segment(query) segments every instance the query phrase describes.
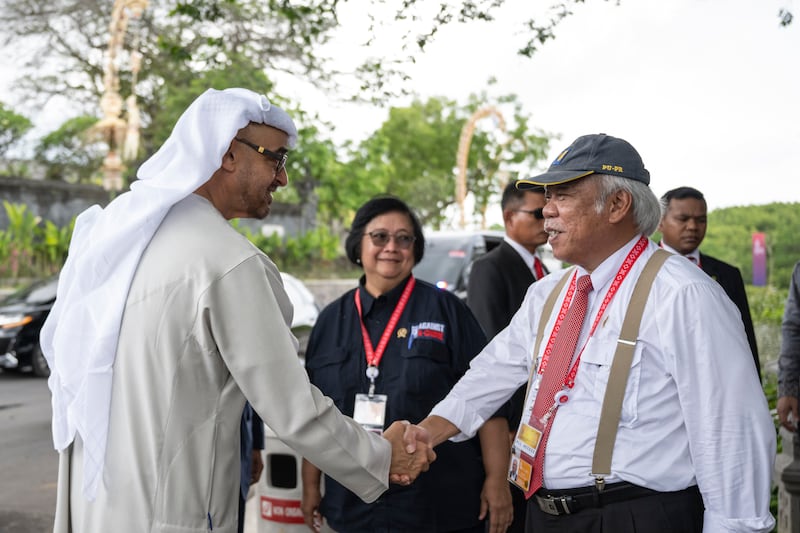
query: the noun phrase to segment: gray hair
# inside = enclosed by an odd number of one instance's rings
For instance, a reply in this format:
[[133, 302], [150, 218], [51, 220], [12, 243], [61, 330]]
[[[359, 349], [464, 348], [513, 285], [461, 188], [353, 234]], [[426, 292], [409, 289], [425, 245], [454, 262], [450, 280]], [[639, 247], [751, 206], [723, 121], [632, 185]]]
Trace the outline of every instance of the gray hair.
[[631, 194], [632, 198], [634, 220], [638, 231], [647, 236], [651, 235], [657, 228], [661, 218], [661, 207], [658, 199], [648, 186], [639, 181], [623, 177], [604, 174], [596, 174], [598, 181], [598, 197], [596, 201], [596, 209], [599, 214], [604, 209], [606, 202], [610, 196], [618, 191], [623, 190]]

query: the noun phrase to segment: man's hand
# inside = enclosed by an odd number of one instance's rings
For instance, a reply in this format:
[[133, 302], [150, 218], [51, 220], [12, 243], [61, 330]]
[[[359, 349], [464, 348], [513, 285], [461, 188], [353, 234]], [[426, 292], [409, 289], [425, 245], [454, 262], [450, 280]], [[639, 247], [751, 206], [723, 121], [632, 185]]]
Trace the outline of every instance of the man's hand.
[[502, 417], [493, 417], [485, 422], [478, 432], [481, 446], [482, 458], [486, 475], [480, 497], [480, 510], [479, 519], [484, 520], [488, 513], [489, 523], [488, 533], [505, 533], [513, 520], [513, 507], [511, 493], [507, 478], [510, 458], [510, 447], [508, 443], [509, 428], [507, 420]]
[[481, 502], [479, 519], [485, 519], [488, 512], [489, 524], [488, 533], [505, 533], [513, 520], [513, 507], [511, 494], [508, 481], [505, 477], [498, 479], [486, 476], [481, 494]]
[[255, 483], [259, 480], [264, 467], [263, 459], [261, 453], [262, 450], [254, 449], [253, 448], [252, 453], [251, 473], [250, 482], [251, 485]]
[[411, 424], [407, 421], [396, 421], [385, 430], [383, 436], [392, 444], [392, 457], [390, 469], [390, 482], [403, 485], [408, 485], [416, 479], [420, 473], [428, 470], [429, 464], [435, 460], [436, 455], [430, 444], [431, 440], [428, 431], [421, 427]]
[[791, 396], [783, 396], [778, 398], [776, 409], [781, 425], [791, 432], [797, 432], [798, 412], [798, 398]]
[[313, 531], [318, 533], [321, 529], [322, 523], [322, 517], [319, 511], [319, 505], [321, 501], [321, 494], [319, 486], [307, 488], [304, 485], [301, 507], [305, 524]]
[[305, 459], [303, 459], [301, 468], [302, 490], [301, 510], [303, 514], [304, 522], [312, 532], [319, 533], [323, 523], [323, 518], [319, 511], [319, 506], [322, 498], [321, 493], [321, 471]]

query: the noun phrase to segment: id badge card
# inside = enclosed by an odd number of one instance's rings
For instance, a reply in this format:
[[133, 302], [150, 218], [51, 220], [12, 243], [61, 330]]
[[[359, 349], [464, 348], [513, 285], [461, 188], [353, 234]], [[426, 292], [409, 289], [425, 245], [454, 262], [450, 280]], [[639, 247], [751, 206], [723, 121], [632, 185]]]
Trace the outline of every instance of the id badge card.
[[523, 452], [532, 458], [535, 457], [536, 451], [540, 442], [543, 428], [539, 428], [525, 423], [521, 423], [515, 440], [513, 446], [515, 450]]
[[370, 397], [368, 394], [358, 393], [355, 398], [355, 405], [353, 419], [367, 430], [382, 435], [385, 421], [386, 407], [388, 396], [381, 394], [374, 394]]
[[527, 461], [521, 455], [518, 450], [512, 448], [508, 477], [508, 481], [512, 483], [524, 491], [527, 492], [530, 486], [533, 468], [533, 465]]

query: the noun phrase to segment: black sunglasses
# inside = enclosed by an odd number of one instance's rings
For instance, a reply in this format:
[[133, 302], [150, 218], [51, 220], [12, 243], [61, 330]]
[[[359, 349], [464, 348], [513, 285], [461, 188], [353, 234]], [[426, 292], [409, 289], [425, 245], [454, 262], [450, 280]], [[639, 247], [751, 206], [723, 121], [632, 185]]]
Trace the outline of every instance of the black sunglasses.
[[375, 231], [365, 233], [366, 236], [369, 236], [374, 246], [381, 247], [386, 246], [392, 238], [399, 249], [406, 249], [410, 248], [417, 238], [413, 235], [401, 233], [402, 234], [390, 234], [389, 232], [382, 230], [377, 230]]
[[280, 173], [285, 167], [288, 157], [288, 153], [284, 152], [283, 153], [270, 151], [264, 147], [241, 138], [235, 138], [233, 139], [251, 148], [276, 163], [275, 170], [276, 175]]
[[517, 209], [514, 211], [522, 212], [528, 214], [532, 216], [536, 219], [539, 220], [543, 220], [544, 218], [543, 212], [543, 208], [539, 208], [532, 210], [521, 209]]

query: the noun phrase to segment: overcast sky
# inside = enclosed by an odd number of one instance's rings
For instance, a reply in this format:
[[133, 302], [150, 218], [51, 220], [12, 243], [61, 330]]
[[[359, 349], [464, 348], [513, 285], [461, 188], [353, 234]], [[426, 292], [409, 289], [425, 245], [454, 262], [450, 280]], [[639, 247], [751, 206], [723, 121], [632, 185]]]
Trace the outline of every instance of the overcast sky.
[[[409, 88], [423, 97], [442, 96], [464, 102], [468, 94], [483, 91], [490, 76], [499, 80], [492, 94], [517, 93], [536, 127], [562, 137], [553, 142], [548, 162], [580, 134], [602, 132], [627, 139], [638, 149], [652, 175], [651, 187], [658, 196], [679, 185], [693, 185], [704, 192], [711, 208], [785, 201], [800, 202], [800, 6], [794, 4], [799, 19], [786, 29], [778, 26], [778, 8], [792, 5], [794, 0], [625, 0], [617, 7], [614, 1], [588, 0], [556, 29], [556, 39], [542, 46], [532, 59], [519, 58], [514, 52], [524, 41], [519, 24], [523, 12], [529, 11], [530, 0], [508, 0], [503, 16], [496, 22], [449, 26], [441, 30], [437, 38], [407, 71], [412, 77]], [[277, 90], [302, 98], [303, 107], [314, 107], [338, 125], [335, 140], [358, 139], [377, 128], [387, 115], [387, 108], [352, 107], [282, 80]], [[337, 58], [360, 57], [365, 0], [351, 0], [341, 4], [343, 29], [329, 48]], [[388, 35], [385, 42], [397, 45]]]
[[[521, 97], [537, 128], [562, 136], [552, 146], [549, 161], [581, 134], [602, 132], [627, 139], [638, 149], [652, 175], [651, 187], [658, 196], [677, 186], [690, 185], [704, 191], [711, 209], [728, 206], [800, 201], [800, 17], [788, 28], [779, 27], [777, 14], [781, 7], [792, 6], [792, 0], [625, 0], [617, 7], [613, 1], [588, 0], [556, 29], [556, 39], [542, 46], [532, 59], [519, 58], [514, 52], [524, 41], [517, 33], [522, 10], [508, 9], [500, 21], [447, 27], [409, 70], [413, 78], [410, 87], [421, 96], [444, 96], [465, 102], [467, 94], [484, 90], [488, 77], [498, 78], [496, 93], [513, 92]], [[385, 109], [354, 109], [322, 97], [318, 102], [320, 111], [340, 125], [338, 136], [356, 138], [378, 127], [387, 115]], [[339, 56], [358, 55], [358, 3], [347, 2], [342, 18], [345, 31], [333, 44]], [[526, 10], [531, 0], [509, 0]]]

